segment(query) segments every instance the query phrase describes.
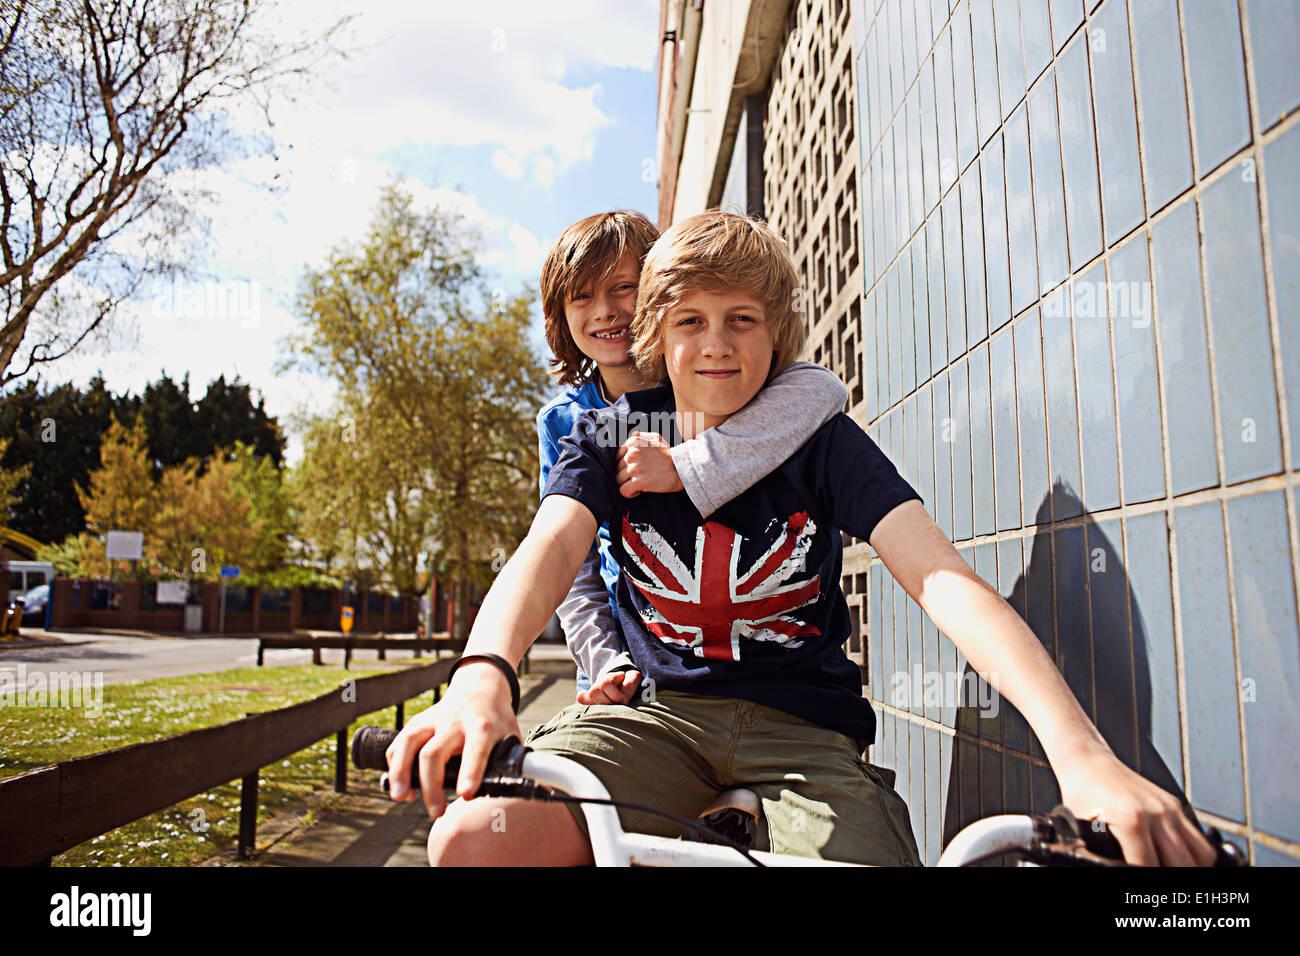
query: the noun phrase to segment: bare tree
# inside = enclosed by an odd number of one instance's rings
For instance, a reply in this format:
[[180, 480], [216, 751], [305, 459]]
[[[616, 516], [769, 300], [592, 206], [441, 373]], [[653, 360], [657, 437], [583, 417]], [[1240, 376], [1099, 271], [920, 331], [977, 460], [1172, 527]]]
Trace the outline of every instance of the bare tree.
[[[195, 174], [246, 150], [270, 148], [270, 102], [338, 50], [331, 44], [346, 19], [312, 36], [285, 43], [274, 36], [276, 0], [0, 0], [0, 308], [0, 386], [76, 349], [147, 278], [182, 269], [185, 237], [192, 234], [211, 195]], [[256, 107], [267, 126], [256, 135], [238, 132], [231, 111]]]

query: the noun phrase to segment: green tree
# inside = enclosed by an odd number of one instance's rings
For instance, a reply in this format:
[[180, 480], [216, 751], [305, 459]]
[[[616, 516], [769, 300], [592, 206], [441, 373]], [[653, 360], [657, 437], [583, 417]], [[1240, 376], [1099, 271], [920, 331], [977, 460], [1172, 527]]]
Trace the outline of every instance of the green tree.
[[77, 492], [85, 511], [88, 530], [98, 541], [87, 555], [85, 571], [100, 574], [108, 566], [99, 564], [105, 557], [106, 533], [114, 530], [143, 532], [147, 542], [151, 535], [156, 505], [156, 494], [151, 465], [146, 453], [146, 438], [142, 423], [138, 421], [128, 430], [115, 421], [105, 436], [101, 450], [101, 466], [91, 473], [88, 490], [77, 486]]
[[399, 561], [408, 561], [417, 541], [433, 542], [435, 563], [446, 567], [458, 585], [456, 636], [467, 633], [467, 598], [471, 584], [486, 584], [493, 548], [514, 549], [535, 507], [535, 410], [549, 386], [541, 361], [527, 342], [535, 293], [527, 289], [514, 296], [488, 291], [475, 258], [477, 241], [456, 214], [442, 208], [418, 211], [410, 195], [396, 186], [385, 189], [371, 227], [357, 246], [335, 248], [323, 268], [306, 273], [297, 300], [304, 327], [290, 342], [295, 363], [337, 379], [345, 396], [378, 423], [354, 459], [377, 473], [384, 494], [378, 497], [357, 481], [358, 508], [364, 516], [356, 534], [389, 564], [385, 574], [393, 580]]

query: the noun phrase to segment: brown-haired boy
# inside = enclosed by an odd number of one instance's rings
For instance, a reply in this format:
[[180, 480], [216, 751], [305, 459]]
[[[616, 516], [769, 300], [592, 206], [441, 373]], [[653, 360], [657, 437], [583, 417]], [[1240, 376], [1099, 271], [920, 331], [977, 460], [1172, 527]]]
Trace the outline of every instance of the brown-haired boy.
[[[636, 801], [690, 817], [722, 787], [747, 786], [759, 792], [767, 825], [757, 841], [779, 852], [885, 865], [919, 865], [906, 805], [860, 753], [872, 737], [874, 714], [861, 695], [860, 674], [841, 649], [850, 627], [840, 577], [842, 532], [867, 539], [893, 575], [980, 673], [1027, 716], [1057, 774], [1064, 803], [1081, 816], [1100, 812], [1132, 863], [1209, 864], [1215, 852], [1182, 812], [1178, 800], [1123, 766], [1085, 715], [1036, 637], [998, 594], [970, 570], [878, 447], [844, 414], [832, 419], [778, 469], [704, 521], [682, 493], [622, 498], [615, 479], [615, 452], [598, 443], [599, 414], [581, 414], [555, 466], [528, 537], [498, 577], [476, 620], [466, 653], [494, 653], [515, 664], [558, 604], [598, 522], [615, 527], [615, 555], [622, 561], [617, 603], [631, 657], [656, 687], [655, 699], [630, 706], [571, 706], [530, 735], [530, 746], [563, 754], [595, 772], [615, 800]], [[665, 233], [646, 258], [636, 309], [634, 351], [645, 362], [662, 363], [672, 386], [632, 393], [606, 414], [672, 410], [677, 440], [716, 427], [758, 395], [769, 377], [802, 347], [803, 325], [789, 307], [796, 276], [783, 242], [764, 224], [719, 212], [687, 218]], [[423, 796], [436, 820], [428, 842], [431, 863], [589, 863], [592, 859], [582, 817], [569, 808], [485, 798], [458, 801], [443, 815], [441, 788], [430, 786]], [[509, 681], [492, 661], [478, 659], [461, 666], [442, 701], [407, 725], [389, 752], [394, 799], [406, 798], [407, 766], [419, 754], [421, 780], [440, 781], [447, 757], [464, 750], [458, 793], [475, 792], [491, 745], [519, 728], [510, 707]], [[661, 820], [620, 809], [624, 829], [670, 835]], [[494, 810], [509, 805], [510, 832], [493, 832]]]

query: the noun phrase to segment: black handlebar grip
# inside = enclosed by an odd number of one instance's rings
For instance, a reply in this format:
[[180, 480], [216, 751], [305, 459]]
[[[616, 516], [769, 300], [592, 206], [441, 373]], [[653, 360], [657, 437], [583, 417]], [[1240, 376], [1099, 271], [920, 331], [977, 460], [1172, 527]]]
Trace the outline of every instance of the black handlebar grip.
[[[389, 770], [385, 751], [399, 732], [386, 728], [371, 726], [362, 726], [355, 732], [351, 742], [351, 749], [353, 764], [358, 769]], [[459, 775], [461, 760], [460, 755], [455, 755], [447, 759], [444, 768], [444, 785], [453, 785]], [[408, 787], [412, 790], [420, 789], [418, 755], [411, 763]]]

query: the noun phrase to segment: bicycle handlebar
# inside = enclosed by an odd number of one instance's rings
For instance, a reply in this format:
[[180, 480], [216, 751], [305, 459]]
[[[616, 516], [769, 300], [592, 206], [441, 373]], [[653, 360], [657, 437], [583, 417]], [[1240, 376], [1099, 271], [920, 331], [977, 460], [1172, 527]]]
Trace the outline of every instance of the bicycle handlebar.
[[[353, 764], [357, 769], [388, 770], [386, 750], [398, 734], [396, 730], [372, 726], [362, 726], [355, 732], [351, 741], [351, 753]], [[508, 736], [496, 744], [490, 753], [479, 792], [483, 793], [491, 778], [517, 778], [520, 774], [520, 763], [525, 752], [517, 737]], [[460, 772], [461, 754], [450, 756], [444, 765], [443, 778], [444, 787], [453, 786]], [[409, 767], [409, 785], [412, 790], [420, 788], [418, 753]], [[388, 792], [387, 771], [381, 778], [381, 787]]]

